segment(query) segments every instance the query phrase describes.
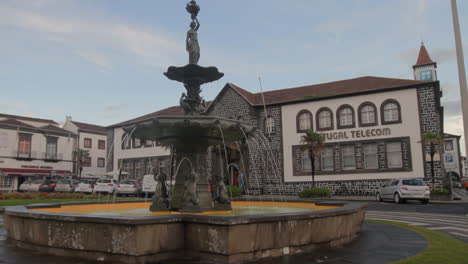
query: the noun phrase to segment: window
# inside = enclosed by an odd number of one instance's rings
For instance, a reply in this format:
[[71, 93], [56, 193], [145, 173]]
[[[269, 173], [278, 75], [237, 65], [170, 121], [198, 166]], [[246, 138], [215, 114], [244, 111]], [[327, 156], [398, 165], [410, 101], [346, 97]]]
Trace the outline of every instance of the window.
[[354, 123], [354, 112], [352, 107], [350, 106], [344, 105], [346, 106], [341, 106], [338, 110], [338, 128], [350, 128], [355, 126]]
[[453, 146], [453, 142], [451, 141], [445, 141], [445, 150], [448, 151], [452, 151], [454, 149]]
[[334, 170], [333, 147], [326, 147], [322, 149], [321, 158], [322, 171], [329, 171]]
[[364, 155], [364, 164], [366, 169], [377, 169], [378, 167], [378, 159], [377, 144], [365, 144], [363, 145]]
[[105, 158], [98, 158], [97, 161], [97, 165], [100, 169], [101, 168], [105, 167]]
[[401, 143], [399, 142], [390, 142], [392, 143], [387, 143], [387, 154], [388, 168], [401, 168], [402, 166], [402, 156]]
[[305, 172], [311, 172], [312, 170], [311, 165], [311, 161], [309, 155], [309, 150], [307, 149], [303, 149], [301, 153], [302, 165], [302, 171]]
[[21, 158], [30, 158], [31, 156], [31, 147], [32, 135], [30, 134], [19, 134], [18, 151], [18, 157]]
[[84, 138], [84, 148], [92, 148], [92, 139], [88, 138]]
[[428, 81], [432, 80], [432, 70], [424, 70], [420, 72], [420, 80], [430, 80]]
[[355, 168], [355, 156], [354, 145], [345, 145], [342, 147], [343, 163], [342, 165], [344, 170], [356, 169]]
[[333, 129], [333, 119], [331, 109], [330, 111], [327, 107], [326, 109], [322, 109], [318, 111], [317, 118], [317, 130], [329, 130]]
[[270, 116], [271, 117], [267, 117], [265, 121], [265, 128], [267, 133], [270, 134], [275, 132], [275, 120], [274, 118]]
[[91, 157], [83, 157], [82, 167], [91, 167], [92, 161], [91, 162]]
[[382, 124], [386, 124], [399, 123], [401, 122], [401, 117], [400, 106], [398, 102], [394, 100], [386, 100], [382, 105], [382, 110], [381, 108], [382, 116]]
[[0, 176], [0, 190], [9, 190], [14, 188], [14, 177], [12, 176]]
[[57, 160], [57, 146], [58, 138], [56, 137], [47, 137], [46, 140], [46, 152], [45, 159], [48, 160]]
[[136, 148], [140, 148], [142, 145], [142, 143], [140, 139], [138, 138], [134, 138], [133, 140], [134, 142], [133, 147]]
[[369, 102], [362, 104], [359, 109], [359, 118], [360, 126], [366, 126], [375, 125], [377, 124], [376, 113], [376, 106]]
[[303, 110], [298, 114], [297, 119], [297, 131], [300, 132], [304, 132], [312, 128], [312, 115], [309, 111], [305, 110]]
[[98, 140], [98, 149], [103, 150], [107, 149], [106, 148], [106, 141], [104, 140]]

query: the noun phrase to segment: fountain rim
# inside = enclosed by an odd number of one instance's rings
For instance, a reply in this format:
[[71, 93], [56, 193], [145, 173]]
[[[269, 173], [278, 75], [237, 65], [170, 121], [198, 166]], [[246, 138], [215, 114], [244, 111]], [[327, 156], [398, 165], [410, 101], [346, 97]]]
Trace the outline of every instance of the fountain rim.
[[[295, 203], [293, 202], [309, 202], [317, 205], [338, 206], [337, 208], [312, 211], [255, 215], [226, 216], [206, 215], [182, 214], [149, 216], [143, 217], [111, 216], [55, 213], [31, 210], [42, 208], [56, 208], [65, 205], [107, 204], [113, 202], [78, 202], [64, 203], [42, 204], [15, 206], [9, 207], [5, 209], [5, 215], [9, 215], [27, 218], [34, 218], [46, 220], [53, 220], [75, 222], [118, 224], [139, 225], [158, 223], [182, 223], [186, 222], [193, 223], [206, 223], [218, 225], [231, 225], [266, 222], [273, 222], [289, 220], [295, 220], [319, 218], [342, 215], [352, 214], [363, 208], [367, 208], [367, 203], [357, 202], [327, 201], [319, 201], [299, 199], [288, 199], [283, 202]], [[142, 202], [142, 200], [134, 201], [117, 201], [114, 203], [135, 203]], [[251, 200], [254, 201], [260, 201], [271, 202], [266, 200]], [[242, 198], [237, 201], [245, 201]]]

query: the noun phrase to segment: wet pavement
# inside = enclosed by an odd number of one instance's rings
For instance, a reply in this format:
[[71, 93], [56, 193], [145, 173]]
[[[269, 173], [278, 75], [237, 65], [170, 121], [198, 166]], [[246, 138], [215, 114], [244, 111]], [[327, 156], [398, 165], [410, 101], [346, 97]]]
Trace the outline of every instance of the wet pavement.
[[[326, 264], [383, 264], [388, 263], [409, 257], [417, 254], [427, 247], [427, 241], [417, 234], [413, 232], [393, 226], [377, 223], [365, 222], [361, 235], [358, 239], [343, 248], [333, 249], [322, 249], [319, 253], [285, 257], [255, 262], [255, 264], [313, 264], [317, 263]], [[0, 229], [0, 264], [28, 264], [32, 263], [39, 264], [61, 264], [65, 263], [70, 264], [95, 264], [99, 263], [103, 264], [107, 262], [96, 262], [71, 258], [49, 256], [33, 251], [16, 248], [10, 244], [6, 238], [6, 229]], [[184, 261], [166, 261], [161, 264], [179, 264], [196, 263], [201, 264], [201, 262], [186, 260]]]

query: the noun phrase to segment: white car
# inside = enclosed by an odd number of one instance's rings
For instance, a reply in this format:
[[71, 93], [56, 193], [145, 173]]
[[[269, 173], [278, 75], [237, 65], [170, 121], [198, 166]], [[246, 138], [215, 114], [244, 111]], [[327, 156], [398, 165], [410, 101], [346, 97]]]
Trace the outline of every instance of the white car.
[[31, 189], [30, 188], [32, 181], [30, 180], [28, 180], [24, 182], [19, 186], [19, 191], [22, 192], [27, 192]]
[[66, 179], [61, 179], [63, 180], [58, 180], [55, 188], [55, 192], [74, 192], [77, 185], [77, 181], [76, 180]]
[[28, 191], [31, 192], [38, 192], [39, 190], [39, 188], [43, 183], [45, 181], [41, 180], [35, 180], [34, 181], [33, 180], [29, 186], [29, 187]]
[[141, 193], [141, 186], [134, 180], [123, 180], [118, 184], [117, 195], [130, 195], [139, 196]]
[[113, 194], [117, 189], [117, 182], [116, 180], [106, 179], [100, 179], [102, 180], [98, 180], [94, 186], [94, 188], [93, 192], [96, 193], [106, 193]]
[[381, 189], [377, 192], [376, 197], [378, 201], [388, 200], [392, 200], [396, 203], [401, 203], [407, 200], [418, 200], [425, 204], [429, 203], [430, 197], [430, 189], [423, 180], [419, 179], [397, 179], [393, 180], [381, 187]]
[[94, 187], [95, 182], [92, 180], [82, 180], [78, 185], [75, 191], [77, 192], [88, 193], [90, 194], [93, 193]]

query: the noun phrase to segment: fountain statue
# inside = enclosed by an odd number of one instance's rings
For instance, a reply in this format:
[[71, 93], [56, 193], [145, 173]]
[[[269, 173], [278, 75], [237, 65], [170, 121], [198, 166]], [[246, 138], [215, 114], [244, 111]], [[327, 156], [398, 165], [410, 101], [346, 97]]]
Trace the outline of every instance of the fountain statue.
[[[189, 212], [197, 212], [213, 210], [230, 210], [231, 206], [224, 183], [225, 176], [223, 172], [214, 176], [215, 190], [213, 196], [208, 189], [207, 155], [209, 146], [220, 145], [241, 140], [245, 137], [243, 133], [249, 134], [253, 132], [254, 128], [248, 124], [239, 121], [204, 115], [206, 104], [201, 94], [203, 84], [218, 80], [224, 76], [216, 67], [203, 67], [198, 64], [200, 57], [200, 48], [198, 36], [200, 24], [197, 18], [200, 8], [195, 0], [191, 0], [186, 7], [191, 16], [191, 22], [187, 34], [186, 47], [189, 57], [188, 64], [180, 67], [172, 66], [163, 74], [168, 78], [182, 83], [186, 90], [181, 95], [179, 103], [185, 114], [183, 117], [159, 117], [138, 122], [123, 128], [129, 133], [133, 132], [133, 136], [145, 140], [156, 140], [165, 146], [174, 146], [176, 153], [175, 185], [168, 207], [165, 202], [164, 194], [158, 193], [150, 209], [154, 211], [162, 211], [167, 210]], [[161, 182], [160, 177], [158, 177], [159, 186], [163, 186]]]

